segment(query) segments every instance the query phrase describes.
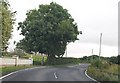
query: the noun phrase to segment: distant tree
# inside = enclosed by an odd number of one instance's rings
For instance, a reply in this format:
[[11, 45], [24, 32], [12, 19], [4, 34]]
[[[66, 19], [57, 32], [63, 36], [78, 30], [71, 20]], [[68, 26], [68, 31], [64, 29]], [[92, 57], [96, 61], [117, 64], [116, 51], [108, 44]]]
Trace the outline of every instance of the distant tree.
[[[98, 59], [99, 57], [98, 55], [92, 55], [93, 59]], [[100, 57], [100, 58], [102, 58]]]
[[25, 56], [25, 54], [23, 50], [21, 49], [16, 48], [15, 50], [14, 48], [14, 55], [18, 55], [17, 56], [21, 57]]
[[66, 9], [63, 9], [63, 7], [53, 2], [51, 2], [50, 5], [39, 5], [39, 7], [40, 8], [31, 10], [25, 15], [27, 15], [27, 19], [26, 17], [25, 21], [19, 23], [19, 25], [18, 29], [21, 29], [21, 35], [25, 36], [25, 38], [18, 43], [17, 46], [18, 48], [22, 48], [23, 49], [27, 52], [31, 52], [31, 51], [43, 53], [48, 54], [48, 57], [57, 57], [55, 56], [61, 57], [65, 52], [65, 48], [66, 50], [67, 43], [74, 42], [76, 40], [78, 40], [77, 35], [79, 35], [79, 31], [78, 30], [77, 25], [74, 21], [74, 20], [71, 15], [70, 15]]
[[83, 56], [82, 60], [87, 60], [89, 58], [87, 56]]
[[1, 19], [0, 17], [1, 21], [0, 19], [1, 23], [0, 21], [1, 24], [0, 29], [1, 32], [0, 33], [3, 33], [1, 34], [0, 35], [0, 40], [3, 40], [1, 41], [2, 43], [1, 44], [3, 45], [0, 45], [0, 48], [3, 48], [1, 50], [5, 51], [7, 49], [8, 43], [9, 38], [10, 40], [12, 30], [13, 28], [14, 20], [15, 22], [14, 16], [16, 12], [12, 12], [10, 8], [10, 5], [7, 0], [1, 0], [0, 3], [0, 9], [1, 7], [0, 11], [1, 15], [0, 13], [1, 17], [0, 15]]
[[114, 56], [110, 57], [110, 60], [109, 61], [115, 64], [118, 64], [118, 56]]

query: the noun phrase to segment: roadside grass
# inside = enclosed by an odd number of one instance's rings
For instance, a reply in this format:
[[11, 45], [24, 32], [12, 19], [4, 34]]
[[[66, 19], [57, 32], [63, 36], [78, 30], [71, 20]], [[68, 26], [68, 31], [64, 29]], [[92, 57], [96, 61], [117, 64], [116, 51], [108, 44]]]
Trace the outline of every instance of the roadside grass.
[[118, 82], [119, 78], [118, 79], [118, 75], [120, 75], [120, 73], [118, 71], [118, 66], [120, 69], [120, 65], [115, 64], [111, 64], [113, 65], [110, 65], [106, 68], [104, 68], [100, 69], [91, 65], [91, 67], [90, 65], [87, 71], [88, 75], [95, 79], [99, 81], [114, 81]]
[[108, 72], [116, 74], [120, 74], [118, 71], [118, 67], [120, 67], [120, 65], [114, 64], [111, 65], [107, 68], [102, 70], [104, 71], [110, 73]]
[[27, 66], [23, 65], [25, 66], [13, 66], [1, 67], [0, 68], [1, 71], [0, 72], [2, 75], [3, 76], [9, 73], [19, 70], [29, 68], [36, 67], [31, 65], [25, 65]]

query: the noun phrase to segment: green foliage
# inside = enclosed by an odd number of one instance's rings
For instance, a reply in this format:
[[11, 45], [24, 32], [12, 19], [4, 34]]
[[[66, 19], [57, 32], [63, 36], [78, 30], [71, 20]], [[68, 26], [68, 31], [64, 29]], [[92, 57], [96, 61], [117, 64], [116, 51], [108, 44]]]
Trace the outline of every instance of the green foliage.
[[104, 69], [103, 70], [103, 71], [112, 73], [117, 74], [119, 74], [120, 76], [119, 69], [120, 65], [115, 64], [111, 64], [113, 65], [110, 65]]
[[15, 49], [14, 51], [14, 55], [16, 55], [20, 57], [25, 56], [25, 52], [21, 49]]
[[114, 64], [110, 65], [107, 64], [107, 66], [103, 65], [102, 64], [101, 68], [98, 68], [92, 65], [89, 67], [87, 72], [89, 76], [90, 76], [95, 79], [99, 81], [118, 81], [118, 77], [119, 73], [118, 70], [118, 66], [120, 67], [120, 65], [118, 65]]
[[103, 60], [95, 60], [91, 62], [91, 65], [94, 67], [101, 69], [105, 69], [109, 67], [110, 65], [107, 61]]
[[[90, 63], [94, 61], [95, 59], [95, 61], [99, 59], [99, 56], [97, 55], [93, 55], [91, 56], [82, 56], [84, 57], [80, 58], [80, 62], [83, 63]], [[100, 56], [100, 58], [101, 58], [101, 57]]]
[[109, 62], [116, 64], [118, 64], [118, 60], [119, 62], [118, 57], [117, 55], [117, 57], [113, 56], [114, 57], [110, 57]]
[[[33, 55], [33, 65], [42, 65], [42, 56], [40, 55]], [[44, 56], [44, 62], [46, 62], [47, 58], [47, 56]]]
[[[80, 63], [80, 62], [79, 58], [68, 58], [70, 57], [64, 58], [66, 57], [60, 58], [53, 58], [55, 57], [49, 58], [52, 60], [49, 60], [47, 56], [44, 56], [44, 65], [59, 65], [72, 64], [76, 64]], [[42, 56], [40, 55], [33, 55], [33, 65], [42, 65]]]
[[1, 41], [2, 39], [2, 45], [0, 45], [0, 49], [1, 47], [3, 51], [6, 50], [8, 43], [8, 41], [11, 36], [11, 34], [13, 26], [15, 19], [14, 18], [15, 12], [11, 12], [10, 7], [10, 3], [9, 5], [8, 1], [4, 0], [1, 0], [0, 3], [1, 3], [0, 6], [1, 10], [0, 8], [1, 18], [2, 19], [1, 22], [0, 32], [1, 30], [0, 34], [2, 31], [2, 35], [1, 33], [0, 36], [2, 36], [0, 39]]
[[[119, 55], [118, 56], [106, 57], [104, 57], [100, 56], [100, 60], [104, 63], [108, 63], [106, 65], [109, 63], [110, 64], [119, 64], [120, 59], [119, 61], [120, 58]], [[85, 62], [89, 63], [93, 62], [93, 64], [98, 62], [99, 63], [98, 59], [99, 61], [99, 56], [97, 55], [94, 55], [90, 56], [84, 56], [81, 58], [80, 59], [81, 62]]]
[[31, 55], [26, 53], [24, 53], [22, 57], [21, 55], [20, 58], [28, 59], [31, 58]]
[[[64, 57], [62, 58], [52, 58], [52, 61], [48, 59], [47, 59], [45, 64], [48, 65], [61, 65], [72, 64], [76, 64], [80, 63], [80, 62], [79, 58], [73, 58], [65, 57], [67, 58]], [[50, 59], [51, 59], [51, 58], [50, 57]]]
[[90, 64], [93, 66], [99, 68], [101, 68], [102, 64], [102, 61], [96, 60], [95, 60]]
[[39, 5], [39, 7], [40, 8], [31, 10], [25, 15], [27, 15], [27, 19], [26, 17], [25, 21], [19, 23], [19, 25], [18, 29], [22, 28], [21, 29], [21, 34], [26, 37], [18, 43], [17, 46], [18, 48], [22, 48], [24, 50], [29, 53], [29, 52], [33, 51], [34, 52], [38, 52], [46, 54], [51, 57], [57, 57], [55, 56], [62, 57], [65, 52], [66, 46], [68, 43], [73, 42], [76, 40], [77, 40], [77, 36], [79, 33], [78, 28], [77, 30], [77, 25], [74, 21], [74, 20], [71, 15], [70, 15], [66, 9], [63, 9], [63, 7], [53, 2], [49, 4], [51, 5]]
[[118, 83], [118, 75], [120, 75], [119, 70], [118, 70], [120, 66], [119, 64], [118, 66], [119, 62], [119, 56], [115, 57], [117, 56], [111, 57], [102, 57], [98, 58], [100, 57], [96, 55], [91, 55], [93, 56], [85, 56], [81, 58], [80, 59], [81, 62], [90, 62], [91, 64], [92, 65], [88, 68], [88, 72], [87, 72], [89, 76], [90, 76], [95, 79], [99, 81], [112, 81], [114, 83]]
[[12, 53], [6, 52], [2, 52], [2, 55], [4, 55], [4, 57], [12, 57]]

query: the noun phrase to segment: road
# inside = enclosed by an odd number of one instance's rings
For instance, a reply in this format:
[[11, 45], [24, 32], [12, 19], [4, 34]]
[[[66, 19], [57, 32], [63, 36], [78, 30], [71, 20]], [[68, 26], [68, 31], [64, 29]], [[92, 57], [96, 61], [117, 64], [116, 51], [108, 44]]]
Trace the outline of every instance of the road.
[[87, 64], [80, 64], [78, 65], [71, 66], [61, 67], [45, 67], [41, 68], [39, 67], [31, 69], [23, 70], [16, 73], [12, 74], [11, 75], [6, 77], [1, 80], [4, 81], [92, 81], [92, 80], [88, 78], [85, 74], [85, 71], [89, 65]]

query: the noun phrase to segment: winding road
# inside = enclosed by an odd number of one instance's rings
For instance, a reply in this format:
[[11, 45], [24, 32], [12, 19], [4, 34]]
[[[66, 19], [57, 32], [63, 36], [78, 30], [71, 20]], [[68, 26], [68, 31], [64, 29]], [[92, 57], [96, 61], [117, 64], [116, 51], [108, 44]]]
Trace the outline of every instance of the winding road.
[[2, 81], [88, 81], [95, 82], [89, 78], [85, 75], [85, 71], [89, 65], [90, 64], [80, 64], [78, 65], [69, 66], [63, 67], [39, 67], [28, 69], [22, 70], [18, 72], [12, 74], [2, 79]]

